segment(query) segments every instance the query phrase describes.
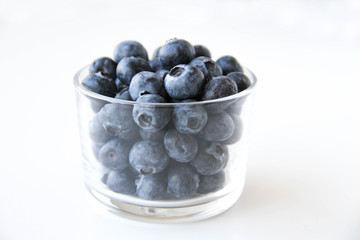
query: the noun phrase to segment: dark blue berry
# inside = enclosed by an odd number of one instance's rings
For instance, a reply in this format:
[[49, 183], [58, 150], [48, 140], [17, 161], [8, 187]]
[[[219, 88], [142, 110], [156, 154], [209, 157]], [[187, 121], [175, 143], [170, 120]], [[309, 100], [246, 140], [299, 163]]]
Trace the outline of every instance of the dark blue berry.
[[116, 76], [116, 71], [117, 63], [115, 62], [111, 59], [106, 57], [102, 57], [95, 60], [94, 61], [90, 66], [89, 71], [92, 73], [101, 73], [101, 75], [111, 78], [113, 80], [115, 80]]
[[243, 131], [243, 125], [242, 121], [240, 117], [236, 115], [231, 115], [232, 118], [234, 123], [234, 132], [230, 138], [222, 142], [224, 144], [229, 145], [233, 144], [237, 142], [241, 139]]
[[104, 128], [99, 120], [98, 115], [97, 115], [90, 121], [88, 126], [89, 136], [93, 143], [98, 144], [103, 144], [110, 140], [112, 137]]
[[221, 171], [225, 166], [228, 160], [229, 156], [228, 150], [226, 146], [216, 142], [206, 142], [199, 144], [199, 149], [198, 154], [195, 159], [191, 161], [191, 165], [193, 166], [196, 171], [202, 175], [213, 175]]
[[188, 64], [199, 68], [203, 73], [206, 80], [207, 78], [207, 80], [213, 77], [221, 76], [222, 74], [222, 70], [220, 66], [214, 61], [207, 57], [201, 56], [196, 58], [195, 58]]
[[240, 92], [248, 88], [251, 84], [251, 83], [247, 76], [242, 72], [232, 72], [228, 74], [227, 77], [231, 78], [237, 85], [238, 89], [238, 92]]
[[207, 175], [201, 175], [200, 178], [200, 183], [197, 192], [201, 194], [205, 194], [207, 193], [214, 192], [223, 188], [225, 183], [225, 174], [223, 170], [217, 173], [218, 174], [211, 175], [205, 176]]
[[114, 50], [114, 58], [116, 62], [120, 62], [123, 58], [128, 57], [137, 57], [141, 58], [145, 60], [148, 60], [148, 55], [146, 50], [143, 46], [143, 45], [138, 42], [134, 41], [123, 41], [116, 46]]
[[206, 110], [200, 105], [180, 105], [175, 107], [172, 116], [173, 123], [175, 128], [180, 132], [186, 134], [196, 134], [200, 132], [205, 126], [207, 122], [208, 116]]
[[98, 160], [101, 164], [107, 168], [115, 170], [120, 170], [124, 169], [129, 166], [129, 161], [128, 159], [129, 153], [131, 146], [125, 141], [118, 138], [116, 138], [109, 141], [101, 147], [101, 148], [98, 155]]
[[135, 137], [138, 133], [138, 129], [136, 125], [131, 117], [132, 111], [132, 106], [114, 103], [110, 104], [106, 104], [98, 113], [99, 120], [101, 124], [110, 135], [129, 140]]
[[178, 39], [173, 39], [168, 41], [161, 47], [159, 51], [158, 58], [165, 69], [169, 69], [179, 64], [186, 64], [190, 62], [194, 57], [195, 55], [195, 51], [192, 45], [188, 42], [184, 40]]
[[198, 143], [196, 139], [193, 135], [179, 133], [177, 130], [173, 129], [167, 132], [164, 137], [164, 145], [166, 150], [170, 157], [174, 159], [179, 162], [185, 163], [191, 161], [196, 155], [198, 151]]
[[204, 128], [200, 131], [199, 136], [201, 138], [207, 141], [225, 141], [229, 139], [233, 134], [235, 129], [234, 122], [230, 115], [224, 111], [208, 115], [208, 119], [207, 123]]
[[211, 54], [208, 48], [202, 45], [194, 45], [193, 48], [194, 46], [195, 53], [195, 57], [204, 56], [210, 58], [211, 58]]
[[120, 87], [119, 85], [118, 91], [115, 96], [115, 99], [129, 100], [132, 101], [131, 95], [130, 95], [129, 91], [129, 87], [126, 85], [121, 85]]
[[151, 60], [148, 62], [152, 72], [155, 72], [162, 69], [163, 68], [160, 61], [157, 59], [153, 59], [155, 60]]
[[137, 73], [132, 79], [129, 88], [129, 92], [133, 100], [135, 101], [141, 96], [145, 94], [157, 94], [163, 97], [166, 97], [166, 92], [164, 86], [164, 82], [162, 78], [158, 75], [156, 73], [145, 71], [144, 71]]
[[164, 82], [165, 88], [168, 94], [171, 98], [180, 100], [189, 99], [198, 96], [202, 91], [203, 85], [204, 87], [205, 81], [204, 76], [200, 69], [190, 65], [181, 64], [174, 67], [170, 71], [166, 76]]
[[116, 87], [115, 83], [112, 79], [102, 75], [99, 73], [91, 73], [87, 76], [86, 76], [82, 82], [82, 85], [89, 90], [96, 93], [106, 96], [111, 97], [115, 97]]
[[147, 61], [141, 58], [131, 57], [128, 57], [124, 58], [118, 63], [116, 71], [117, 73], [117, 77], [121, 83], [125, 85], [129, 85], [134, 75], [142, 71], [151, 71], [151, 67]]
[[137, 173], [136, 175], [131, 169], [125, 169], [120, 171], [118, 170], [114, 170], [110, 171], [107, 177], [106, 182], [107, 186], [113, 191], [118, 193], [129, 194], [133, 194], [136, 192], [136, 188], [135, 181], [137, 177]]
[[156, 71], [156, 73], [157, 74], [164, 80], [166, 76], [169, 72], [168, 70], [160, 70]]
[[159, 52], [161, 48], [161, 46], [157, 47], [154, 51], [152, 56], [152, 60], [158, 59], [159, 55]]
[[129, 158], [130, 163], [133, 168], [137, 170], [140, 174], [147, 175], [152, 174], [160, 172], [165, 169], [168, 164], [169, 158], [164, 147], [162, 142], [158, 141], [153, 141], [146, 140], [148, 141], [140, 141], [134, 144], [134, 145], [130, 151]]
[[138, 180], [136, 180], [137, 189], [136, 190], [138, 196], [143, 199], [152, 200], [159, 200], [164, 199], [167, 193], [167, 176], [164, 172], [160, 172], [162, 173], [158, 173], [149, 175], [140, 175]]
[[203, 101], [208, 100], [216, 99], [225, 97], [230, 96], [237, 93], [238, 91], [236, 83], [230, 78], [228, 77], [222, 76], [218, 76], [220, 77], [215, 77], [209, 80], [207, 84], [205, 86], [203, 92], [202, 99]]
[[168, 189], [171, 194], [176, 198], [186, 198], [191, 197], [195, 195], [198, 188], [200, 179], [198, 174], [189, 166], [188, 166], [184, 164], [177, 163], [179, 164], [175, 164], [169, 169], [168, 180]]
[[132, 114], [134, 120], [136, 124], [140, 127], [144, 129], [151, 130], [159, 130], [165, 127], [168, 123], [170, 119], [171, 115], [171, 109], [166, 107], [162, 107], [154, 105], [148, 104], [140, 104], [142, 103], [164, 103], [166, 102], [164, 98], [156, 94], [145, 94], [140, 97], [136, 100], [139, 104], [135, 104]]
[[151, 130], [140, 128], [139, 131], [140, 135], [143, 140], [154, 140], [163, 141], [165, 133], [167, 132], [166, 128], [164, 128], [160, 130]]
[[242, 68], [238, 62], [234, 57], [230, 56], [223, 56], [216, 61], [218, 65], [222, 68], [223, 74], [224, 75], [226, 75], [232, 72], [241, 72], [243, 71]]

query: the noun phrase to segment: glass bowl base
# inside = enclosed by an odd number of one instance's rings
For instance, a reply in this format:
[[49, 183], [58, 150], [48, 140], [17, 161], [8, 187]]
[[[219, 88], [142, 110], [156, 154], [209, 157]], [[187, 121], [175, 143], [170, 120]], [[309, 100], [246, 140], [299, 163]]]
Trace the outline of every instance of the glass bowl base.
[[242, 190], [233, 191], [217, 199], [199, 204], [179, 207], [164, 207], [154, 206], [152, 207], [139, 205], [116, 200], [103, 194], [90, 186], [86, 184], [86, 186], [91, 195], [101, 203], [107, 211], [119, 216], [132, 220], [157, 223], [177, 223], [190, 222], [202, 220], [215, 216], [229, 209], [240, 197]]

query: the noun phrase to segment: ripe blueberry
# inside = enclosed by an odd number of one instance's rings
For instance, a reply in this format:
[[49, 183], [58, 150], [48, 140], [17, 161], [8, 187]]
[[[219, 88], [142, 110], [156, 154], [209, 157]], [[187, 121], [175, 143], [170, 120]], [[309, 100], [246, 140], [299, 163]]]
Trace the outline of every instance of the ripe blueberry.
[[129, 85], [133, 76], [139, 72], [144, 71], [151, 71], [151, 67], [147, 61], [141, 58], [131, 57], [127, 57], [125, 58], [124, 58], [118, 63], [116, 71], [117, 75], [117, 77], [121, 83], [125, 85]]
[[138, 42], [134, 41], [123, 41], [116, 46], [114, 50], [114, 58], [116, 62], [120, 62], [123, 58], [128, 57], [137, 57], [141, 58], [145, 60], [148, 60], [148, 55], [143, 45]]

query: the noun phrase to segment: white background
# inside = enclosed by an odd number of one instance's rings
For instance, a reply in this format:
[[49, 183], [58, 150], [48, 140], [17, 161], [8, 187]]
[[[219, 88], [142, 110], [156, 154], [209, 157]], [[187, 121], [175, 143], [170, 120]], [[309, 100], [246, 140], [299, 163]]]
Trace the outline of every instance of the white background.
[[[315, 239], [360, 240], [360, 233], [360, 2], [356, 0], [287, 1], [283, 0], [167, 1], [41, 1], [0, 0], [0, 150], [0, 239], [225, 239], [310, 240]], [[245, 66], [251, 69], [258, 76], [258, 86], [255, 100], [247, 179], [243, 194], [238, 202], [228, 211], [214, 218], [196, 223], [163, 225], [139, 223], [112, 216], [98, 210], [97, 205], [86, 191], [82, 182], [80, 146], [72, 78], [76, 71], [99, 56], [112, 56], [113, 47], [120, 41], [132, 39], [142, 42], [151, 56], [153, 49], [173, 37], [184, 38], [194, 44], [203, 44], [209, 47], [215, 59], [226, 54], [234, 55]]]

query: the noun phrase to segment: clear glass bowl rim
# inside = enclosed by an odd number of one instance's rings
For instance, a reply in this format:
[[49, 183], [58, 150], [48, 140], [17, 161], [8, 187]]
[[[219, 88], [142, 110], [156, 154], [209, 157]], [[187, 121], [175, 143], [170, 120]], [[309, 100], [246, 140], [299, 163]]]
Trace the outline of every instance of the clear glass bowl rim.
[[230, 96], [218, 99], [209, 100], [203, 101], [190, 102], [182, 103], [146, 103], [119, 99], [102, 95], [91, 91], [87, 89], [81, 84], [80, 77], [84, 70], [88, 70], [89, 64], [81, 69], [75, 74], [73, 83], [77, 91], [89, 97], [99, 100], [107, 101], [107, 102], [123, 104], [134, 105], [136, 104], [157, 106], [161, 107], [172, 107], [184, 105], [201, 105], [208, 104], [219, 103], [232, 100], [235, 100], [246, 96], [253, 92], [257, 83], [256, 76], [247, 68], [243, 67], [243, 73], [247, 76], [251, 83], [248, 88], [240, 92]]

